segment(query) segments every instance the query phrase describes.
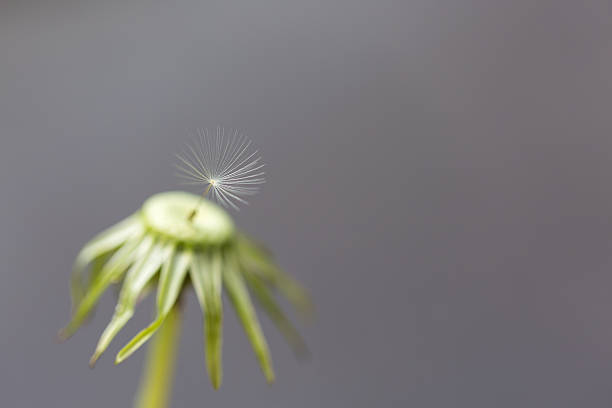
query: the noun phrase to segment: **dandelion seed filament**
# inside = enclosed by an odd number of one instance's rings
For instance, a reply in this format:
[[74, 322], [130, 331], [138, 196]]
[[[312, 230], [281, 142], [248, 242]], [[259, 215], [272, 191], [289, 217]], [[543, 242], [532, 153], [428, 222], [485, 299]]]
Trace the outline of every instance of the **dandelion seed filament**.
[[[179, 172], [177, 176], [183, 179], [183, 184], [201, 186], [206, 186], [202, 195], [203, 199], [210, 194], [210, 198], [224, 206], [239, 210], [239, 204], [249, 204], [245, 198], [258, 192], [261, 185], [265, 183], [264, 165], [258, 151], [252, 149], [252, 143], [237, 130], [231, 130], [226, 134], [225, 129], [218, 127], [215, 134], [210, 134], [207, 129], [198, 131], [198, 136], [193, 144], [188, 144], [181, 154], [177, 155], [179, 162], [176, 166]], [[189, 214], [188, 218], [192, 221], [197, 213], [197, 208]]]

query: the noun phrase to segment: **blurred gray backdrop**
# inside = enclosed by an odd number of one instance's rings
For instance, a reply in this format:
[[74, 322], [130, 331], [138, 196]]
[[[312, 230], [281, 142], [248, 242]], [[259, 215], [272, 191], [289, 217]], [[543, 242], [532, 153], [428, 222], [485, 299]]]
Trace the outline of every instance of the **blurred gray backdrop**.
[[93, 372], [87, 368], [88, 358], [113, 309], [113, 294], [106, 294], [94, 320], [66, 344], [56, 345], [53, 337], [69, 316], [68, 279], [73, 258], [84, 241], [137, 208], [151, 193], [178, 188], [173, 172], [174, 154], [196, 127], [239, 127], [258, 144], [269, 166], [269, 182], [248, 208], [236, 215], [238, 226], [263, 239], [277, 254], [281, 264], [311, 289], [319, 311], [314, 325], [300, 325], [314, 356], [299, 364], [273, 327], [264, 319], [278, 376], [277, 384], [267, 387], [233, 314], [226, 319], [225, 374], [223, 389], [214, 393], [205, 374], [200, 311], [192, 296], [188, 302], [172, 407], [589, 407], [612, 407], [612, 9], [609, 1], [531, 0], [300, 1], [118, 0], [23, 1], [0, 2], [0, 406], [5, 407], [129, 407], [139, 377], [143, 351], [116, 368], [112, 363], [114, 352], [151, 319], [152, 303], [146, 300]]

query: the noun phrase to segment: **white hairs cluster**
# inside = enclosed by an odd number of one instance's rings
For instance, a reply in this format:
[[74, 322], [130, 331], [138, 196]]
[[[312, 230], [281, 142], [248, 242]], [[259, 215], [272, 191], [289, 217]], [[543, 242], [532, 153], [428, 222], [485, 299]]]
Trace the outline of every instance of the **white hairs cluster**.
[[239, 211], [238, 204], [249, 204], [244, 197], [256, 194], [259, 190], [261, 184], [265, 183], [265, 173], [262, 169], [264, 165], [258, 151], [253, 149], [252, 142], [237, 130], [230, 129], [227, 133], [222, 127], [217, 127], [216, 133], [209, 132], [208, 129], [199, 129], [193, 144], [187, 144], [182, 153], [177, 155], [180, 162], [176, 166], [179, 171], [177, 176], [183, 179], [183, 184], [205, 186], [204, 196], [210, 191], [211, 198], [226, 207], [230, 206]]

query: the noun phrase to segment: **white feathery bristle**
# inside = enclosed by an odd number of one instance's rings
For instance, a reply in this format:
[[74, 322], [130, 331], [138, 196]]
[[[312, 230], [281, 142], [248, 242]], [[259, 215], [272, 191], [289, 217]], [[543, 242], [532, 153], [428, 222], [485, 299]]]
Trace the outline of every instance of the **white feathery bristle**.
[[193, 144], [187, 144], [181, 155], [177, 155], [180, 162], [176, 166], [179, 171], [177, 176], [183, 179], [183, 184], [210, 187], [210, 194], [211, 198], [226, 207], [230, 206], [239, 211], [238, 204], [249, 204], [244, 197], [256, 194], [260, 190], [260, 185], [265, 183], [265, 174], [262, 170], [264, 165], [258, 151], [253, 149], [251, 141], [244, 136], [237, 129], [228, 131], [218, 126], [214, 135], [206, 129], [199, 129]]

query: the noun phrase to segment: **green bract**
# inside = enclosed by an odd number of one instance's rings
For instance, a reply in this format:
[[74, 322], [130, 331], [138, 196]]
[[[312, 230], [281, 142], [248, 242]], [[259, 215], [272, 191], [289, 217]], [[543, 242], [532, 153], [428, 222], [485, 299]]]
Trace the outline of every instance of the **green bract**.
[[[151, 288], [157, 287], [156, 317], [152, 323], [137, 334], [116, 356], [116, 363], [120, 363], [132, 354], [162, 327], [179, 327], [175, 324], [163, 324], [177, 309], [176, 305], [185, 289], [193, 286], [204, 315], [205, 354], [208, 373], [215, 388], [220, 387], [222, 374], [221, 358], [223, 309], [222, 304], [222, 288], [227, 293], [251, 343], [266, 379], [271, 382], [274, 376], [267, 344], [260, 327], [250, 295], [251, 293], [292, 345], [299, 351], [304, 349], [301, 339], [276, 302], [273, 291], [278, 291], [300, 309], [309, 307], [308, 299], [302, 288], [290, 277], [275, 266], [268, 253], [244, 235], [235, 230], [232, 220], [223, 209], [199, 196], [182, 192], [167, 192], [153, 196], [145, 202], [141, 210], [95, 237], [80, 251], [75, 262], [71, 283], [73, 306], [73, 319], [62, 332], [63, 338], [72, 335], [88, 316], [104, 291], [113, 283], [121, 284], [118, 302], [113, 316], [100, 338], [91, 361], [92, 366], [132, 316], [138, 300]], [[188, 215], [196, 206], [199, 212], [191, 221]], [[89, 274], [84, 273], [89, 265]]]

